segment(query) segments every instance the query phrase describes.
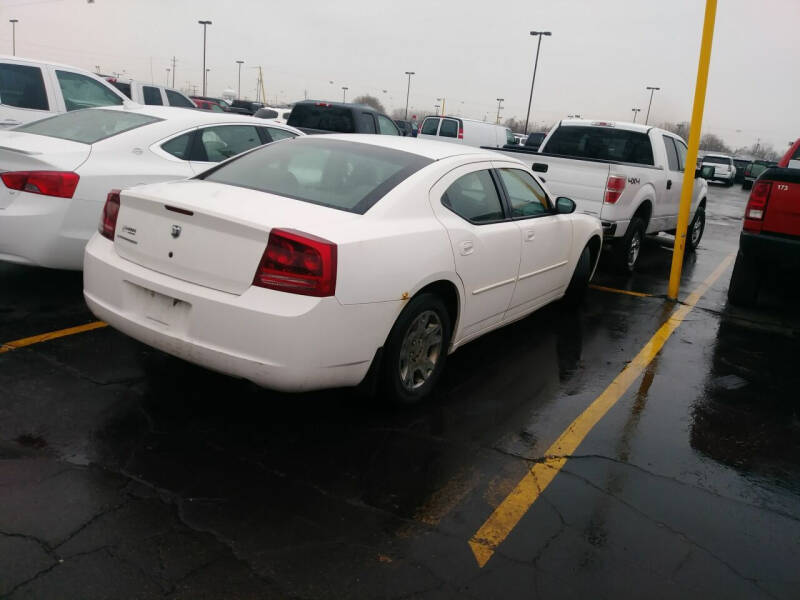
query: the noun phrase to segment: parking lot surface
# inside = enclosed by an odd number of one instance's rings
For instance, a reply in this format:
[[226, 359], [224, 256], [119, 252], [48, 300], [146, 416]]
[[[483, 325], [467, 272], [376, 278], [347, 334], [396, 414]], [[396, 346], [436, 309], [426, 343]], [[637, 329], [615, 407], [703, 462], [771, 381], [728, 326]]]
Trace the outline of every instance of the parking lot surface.
[[[421, 406], [403, 410], [341, 390], [301, 395], [278, 394], [193, 366], [131, 340], [107, 327], [79, 328], [96, 320], [83, 303], [81, 274], [0, 264], [0, 343], [28, 340], [4, 346], [0, 358], [0, 597], [19, 598], [676, 598], [800, 598], [800, 384], [796, 280], [775, 279], [756, 310], [738, 310], [727, 305], [726, 292], [746, 198], [741, 189], [712, 185], [706, 230], [699, 252], [686, 258], [679, 306], [665, 300], [672, 241], [669, 235], [647, 240], [637, 274], [624, 278], [602, 267], [583, 306], [577, 312], [557, 304], [465, 346], [452, 356], [436, 396]], [[681, 306], [687, 309], [666, 338], [657, 332]], [[596, 400], [607, 402], [607, 412], [591, 421]], [[75, 327], [53, 340], [36, 336]], [[654, 339], [664, 346], [640, 360]], [[576, 445], [562, 456], [550, 450]]]

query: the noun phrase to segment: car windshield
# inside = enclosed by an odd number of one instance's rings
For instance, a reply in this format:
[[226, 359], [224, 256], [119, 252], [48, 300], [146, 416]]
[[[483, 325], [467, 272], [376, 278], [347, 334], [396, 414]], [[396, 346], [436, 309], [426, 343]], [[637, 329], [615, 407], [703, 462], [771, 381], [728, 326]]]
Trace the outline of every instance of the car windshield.
[[654, 165], [652, 149], [648, 135], [644, 133], [601, 126], [560, 126], [555, 131], [546, 145], [546, 153], [581, 158], [623, 162], [647, 165]]
[[355, 133], [355, 126], [351, 110], [345, 108], [320, 104], [298, 104], [293, 109], [288, 120], [288, 125], [299, 127], [344, 133]]
[[430, 159], [414, 154], [373, 145], [339, 140], [329, 140], [307, 137], [267, 145], [241, 156], [197, 177], [214, 182], [257, 190], [362, 215], [389, 191], [412, 174], [432, 162]]
[[703, 159], [703, 163], [716, 164], [726, 165], [730, 165], [730, 160], [729, 158], [714, 156], [704, 156]]
[[119, 110], [85, 109], [62, 114], [16, 127], [14, 130], [29, 133], [89, 144], [92, 144], [115, 135], [162, 120], [151, 116]]

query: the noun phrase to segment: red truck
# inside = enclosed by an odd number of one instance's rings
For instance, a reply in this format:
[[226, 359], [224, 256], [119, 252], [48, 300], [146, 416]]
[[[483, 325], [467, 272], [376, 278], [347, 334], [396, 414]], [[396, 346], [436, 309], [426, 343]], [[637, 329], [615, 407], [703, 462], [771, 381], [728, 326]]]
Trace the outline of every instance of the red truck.
[[770, 268], [800, 268], [800, 139], [798, 139], [775, 167], [769, 167], [760, 175], [753, 185], [745, 211], [743, 228], [740, 237], [740, 244], [732, 275], [728, 292], [729, 301], [733, 304], [746, 306], [755, 304], [765, 272]]

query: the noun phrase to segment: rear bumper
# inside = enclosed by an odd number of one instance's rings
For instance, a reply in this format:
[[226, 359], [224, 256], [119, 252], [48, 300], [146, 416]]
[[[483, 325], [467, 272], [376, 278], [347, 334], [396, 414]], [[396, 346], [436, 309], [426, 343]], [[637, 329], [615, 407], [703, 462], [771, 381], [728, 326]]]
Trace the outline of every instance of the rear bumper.
[[800, 237], [792, 238], [766, 233], [751, 233], [743, 231], [740, 236], [740, 252], [746, 256], [754, 258], [760, 261], [768, 261], [776, 266], [794, 268], [800, 268]]
[[335, 297], [315, 298], [252, 287], [239, 296], [188, 283], [151, 270], [118, 257], [112, 242], [96, 234], [87, 245], [84, 264], [84, 296], [91, 311], [113, 327], [142, 342], [175, 356], [215, 371], [250, 380], [261, 386], [282, 391], [298, 392], [325, 388], [357, 385], [362, 381], [378, 348], [382, 346], [402, 306], [402, 301], [342, 306]]

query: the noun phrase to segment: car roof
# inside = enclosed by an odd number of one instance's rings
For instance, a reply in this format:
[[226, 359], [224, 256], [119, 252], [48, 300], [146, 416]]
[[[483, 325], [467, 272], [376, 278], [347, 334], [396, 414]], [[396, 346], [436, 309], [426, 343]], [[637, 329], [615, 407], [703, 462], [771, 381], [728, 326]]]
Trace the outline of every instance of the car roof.
[[0, 61], [9, 61], [33, 63], [41, 65], [47, 65], [56, 67], [60, 67], [72, 70], [86, 73], [90, 73], [96, 77], [103, 79], [105, 79], [105, 76], [99, 76], [86, 69], [72, 65], [64, 64], [51, 61], [24, 57], [16, 55], [17, 56], [5, 55], [0, 55]]
[[321, 105], [335, 107], [367, 109], [374, 112], [379, 113], [375, 108], [366, 104], [356, 103], [352, 103], [318, 100], [312, 100], [302, 100], [295, 103], [295, 106], [306, 105]]
[[[327, 139], [338, 139], [377, 146], [407, 152], [435, 160], [440, 160], [456, 156], [471, 155], [488, 160], [499, 160], [496, 153], [469, 146], [454, 143], [400, 136], [370, 134], [331, 134], [323, 137]], [[307, 136], [304, 140], [313, 139], [318, 136]]]
[[[126, 106], [110, 106], [95, 108], [87, 110], [111, 110], [131, 112], [150, 116], [169, 121], [173, 123], [185, 121], [187, 127], [193, 126], [205, 123], [248, 123], [275, 126], [274, 122], [268, 122], [263, 119], [235, 113], [216, 112], [180, 107], [153, 105], [146, 105], [130, 104]], [[292, 129], [286, 126], [281, 127]]]

